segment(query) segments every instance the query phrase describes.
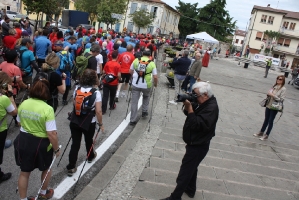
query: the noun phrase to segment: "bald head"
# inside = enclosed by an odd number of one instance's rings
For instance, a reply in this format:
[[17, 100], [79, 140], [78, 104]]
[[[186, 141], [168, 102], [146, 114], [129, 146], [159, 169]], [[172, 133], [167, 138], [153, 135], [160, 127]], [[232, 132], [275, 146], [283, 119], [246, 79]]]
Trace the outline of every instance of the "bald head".
[[196, 53], [195, 55], [195, 59], [198, 60], [201, 58], [201, 54], [200, 53]]

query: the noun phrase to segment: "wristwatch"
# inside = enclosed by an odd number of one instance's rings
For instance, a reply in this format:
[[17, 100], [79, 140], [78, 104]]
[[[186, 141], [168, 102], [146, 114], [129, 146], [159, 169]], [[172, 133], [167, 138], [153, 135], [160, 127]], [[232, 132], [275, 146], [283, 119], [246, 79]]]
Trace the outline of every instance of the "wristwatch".
[[60, 148], [59, 148], [53, 152], [55, 153], [55, 154], [59, 152], [60, 150]]

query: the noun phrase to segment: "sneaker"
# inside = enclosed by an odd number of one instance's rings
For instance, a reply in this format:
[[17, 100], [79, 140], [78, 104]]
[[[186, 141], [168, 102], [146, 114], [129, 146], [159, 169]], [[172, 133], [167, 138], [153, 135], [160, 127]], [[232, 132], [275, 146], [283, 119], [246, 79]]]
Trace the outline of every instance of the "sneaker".
[[189, 198], [194, 198], [195, 194], [196, 193], [191, 192], [186, 190], [185, 192], [184, 190], [185, 195], [186, 193]]
[[35, 197], [31, 196], [26, 198], [28, 199], [26, 200], [35, 200]]
[[136, 122], [130, 122], [129, 125], [134, 126], [138, 123]]
[[76, 174], [77, 169], [76, 166], [75, 168], [67, 170], [67, 174], [70, 178], [75, 172]]
[[119, 102], [118, 97], [115, 97], [115, 102]]
[[148, 112], [146, 111], [144, 112], [142, 112], [142, 117], [147, 117], [148, 116]]
[[178, 103], [173, 100], [172, 100], [168, 102], [171, 104], [176, 105], [178, 105], [176, 104]]
[[258, 137], [262, 137], [263, 136], [263, 132], [261, 132], [253, 134], [253, 136]]
[[52, 189], [47, 189], [46, 192], [46, 194], [41, 194], [41, 192], [38, 196], [38, 200], [44, 200], [51, 199], [52, 198], [54, 194], [54, 190]]
[[268, 139], [268, 135], [267, 134], [263, 134], [265, 135], [259, 139], [263, 141], [264, 141]]
[[110, 107], [109, 110], [114, 110], [116, 108], [116, 104], [114, 104], [113, 107]]
[[6, 140], [5, 143], [5, 149], [9, 148], [12, 144], [12, 141], [10, 140]]
[[68, 103], [68, 101], [67, 100], [63, 100], [62, 104], [65, 105], [69, 104]]
[[92, 163], [97, 156], [97, 152], [94, 152], [94, 157], [91, 159], [89, 160], [88, 158], [88, 163]]
[[0, 184], [1, 183], [10, 179], [12, 175], [11, 173], [7, 173], [3, 174], [0, 180]]

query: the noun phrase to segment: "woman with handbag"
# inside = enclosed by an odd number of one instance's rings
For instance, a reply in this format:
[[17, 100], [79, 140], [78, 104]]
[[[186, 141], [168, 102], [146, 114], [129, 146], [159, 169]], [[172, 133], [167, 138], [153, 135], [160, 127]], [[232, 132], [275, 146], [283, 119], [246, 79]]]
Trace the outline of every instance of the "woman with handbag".
[[[279, 75], [281, 76], [278, 76], [276, 82], [273, 87], [274, 88], [270, 89], [267, 95], [267, 100], [266, 100], [264, 105], [261, 106], [267, 107], [266, 108], [265, 113], [265, 117], [263, 125], [259, 133], [254, 134], [254, 136], [259, 137], [260, 137], [260, 140], [267, 140], [272, 129], [274, 120], [278, 112], [282, 112], [283, 106], [283, 101], [285, 97], [286, 89], [284, 86], [285, 82], [285, 78], [283, 75]], [[264, 134], [265, 131], [268, 126], [267, 132]]]

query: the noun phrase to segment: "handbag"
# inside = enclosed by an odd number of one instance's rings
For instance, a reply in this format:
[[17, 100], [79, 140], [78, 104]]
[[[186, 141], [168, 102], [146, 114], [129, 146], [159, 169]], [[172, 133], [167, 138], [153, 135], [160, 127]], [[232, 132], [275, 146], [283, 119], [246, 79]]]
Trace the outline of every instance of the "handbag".
[[268, 103], [270, 98], [267, 96], [268, 97], [264, 99], [259, 103], [261, 107], [266, 107], [267, 103]]
[[282, 112], [283, 110], [283, 101], [273, 101], [270, 107], [271, 110], [277, 110], [278, 112]]

